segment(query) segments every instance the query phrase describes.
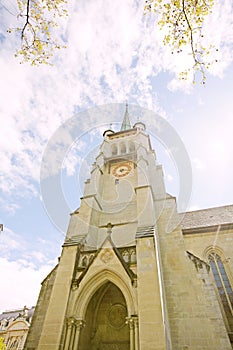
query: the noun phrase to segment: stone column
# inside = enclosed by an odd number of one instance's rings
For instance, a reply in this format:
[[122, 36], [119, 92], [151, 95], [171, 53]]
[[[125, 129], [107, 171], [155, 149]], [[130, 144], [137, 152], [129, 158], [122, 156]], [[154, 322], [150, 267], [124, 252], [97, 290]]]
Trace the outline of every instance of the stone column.
[[139, 335], [138, 320], [138, 316], [134, 315], [136, 316], [131, 317], [133, 318], [134, 326], [134, 336], [135, 346], [135, 350], [139, 350]]
[[132, 317], [127, 317], [126, 320], [126, 324], [130, 325], [129, 326], [130, 334], [130, 350], [135, 350], [134, 343], [134, 321]]
[[64, 350], [68, 350], [69, 348], [70, 341], [71, 337], [72, 330], [74, 323], [74, 319], [75, 318], [71, 317], [67, 319], [67, 329], [65, 341]]
[[81, 319], [75, 319], [75, 323], [76, 329], [75, 334], [74, 341], [73, 345], [72, 350], [76, 350], [78, 349], [78, 345], [80, 336], [81, 329], [85, 326], [85, 321]]
[[76, 330], [75, 322], [75, 318], [73, 318], [73, 324], [71, 332], [69, 346], [69, 350], [73, 350], [74, 339]]

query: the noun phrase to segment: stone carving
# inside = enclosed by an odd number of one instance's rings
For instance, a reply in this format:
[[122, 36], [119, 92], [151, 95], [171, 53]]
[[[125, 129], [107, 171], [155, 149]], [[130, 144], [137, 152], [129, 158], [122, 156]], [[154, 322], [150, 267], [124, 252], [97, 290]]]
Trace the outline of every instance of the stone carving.
[[77, 279], [73, 279], [72, 281], [72, 285], [71, 286], [73, 291], [77, 289], [79, 285], [78, 280]]
[[136, 249], [131, 249], [131, 256], [130, 257], [131, 263], [136, 263]]
[[125, 262], [128, 263], [129, 261], [130, 255], [129, 250], [125, 250], [122, 255]]
[[100, 258], [104, 263], [108, 263], [113, 257], [114, 256], [112, 250], [110, 249], [104, 249], [101, 255], [100, 254]]
[[124, 326], [127, 314], [127, 311], [125, 306], [121, 304], [114, 304], [116, 305], [112, 305], [109, 311], [109, 313], [108, 317], [109, 323], [113, 328], [117, 328], [118, 329]]
[[193, 262], [197, 271], [201, 269], [203, 269], [203, 267], [205, 267], [208, 273], [210, 269], [210, 267], [206, 262], [202, 260], [198, 257], [191, 253], [187, 251], [188, 258]]
[[136, 262], [136, 248], [134, 247], [126, 247], [128, 248], [123, 248], [119, 249], [120, 252], [122, 256], [124, 261], [129, 265], [137, 263]]
[[91, 251], [93, 252], [82, 252], [79, 259], [78, 267], [79, 269], [83, 269], [85, 268], [93, 261], [95, 252]]

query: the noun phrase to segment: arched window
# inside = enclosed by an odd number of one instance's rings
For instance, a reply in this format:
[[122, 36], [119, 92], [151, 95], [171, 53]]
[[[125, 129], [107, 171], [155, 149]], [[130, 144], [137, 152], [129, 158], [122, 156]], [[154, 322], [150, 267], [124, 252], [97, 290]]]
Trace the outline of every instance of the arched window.
[[13, 339], [10, 345], [9, 349], [16, 349], [18, 345], [18, 341], [16, 338], [14, 341]]
[[208, 258], [214, 277], [222, 305], [222, 310], [225, 314], [224, 320], [225, 322], [228, 333], [231, 343], [233, 343], [233, 293], [231, 285], [224, 264], [224, 262], [219, 255], [215, 252], [211, 252], [208, 256]]
[[82, 267], [86, 267], [88, 263], [87, 257], [85, 255], [82, 260]]
[[233, 293], [232, 288], [223, 263], [220, 256], [217, 254], [213, 252], [213, 253], [209, 254], [208, 258], [214, 277], [216, 283], [220, 298], [223, 304], [223, 306], [227, 316], [233, 316]]

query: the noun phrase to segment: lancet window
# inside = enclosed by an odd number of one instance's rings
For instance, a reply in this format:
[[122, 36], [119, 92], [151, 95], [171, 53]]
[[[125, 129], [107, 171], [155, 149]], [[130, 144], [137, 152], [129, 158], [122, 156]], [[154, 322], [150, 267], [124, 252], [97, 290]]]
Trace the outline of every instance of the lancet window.
[[233, 314], [233, 293], [231, 285], [222, 260], [220, 256], [217, 254], [213, 252], [214, 253], [210, 253], [208, 257], [209, 261], [214, 277], [220, 298], [222, 302], [227, 318], [232, 318]]
[[85, 267], [87, 266], [88, 260], [87, 262], [87, 258], [85, 255], [82, 260], [82, 266]]

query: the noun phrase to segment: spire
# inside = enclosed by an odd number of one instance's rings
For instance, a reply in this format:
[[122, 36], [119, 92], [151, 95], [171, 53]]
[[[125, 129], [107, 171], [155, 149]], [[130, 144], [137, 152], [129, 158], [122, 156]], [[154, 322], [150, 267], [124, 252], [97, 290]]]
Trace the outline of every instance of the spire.
[[126, 103], [126, 108], [124, 117], [121, 127], [121, 131], [123, 131], [128, 130], [132, 128], [131, 125], [129, 117], [128, 108], [128, 103]]

